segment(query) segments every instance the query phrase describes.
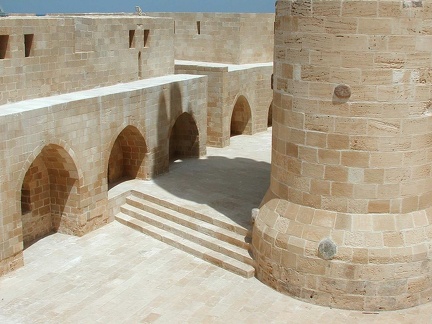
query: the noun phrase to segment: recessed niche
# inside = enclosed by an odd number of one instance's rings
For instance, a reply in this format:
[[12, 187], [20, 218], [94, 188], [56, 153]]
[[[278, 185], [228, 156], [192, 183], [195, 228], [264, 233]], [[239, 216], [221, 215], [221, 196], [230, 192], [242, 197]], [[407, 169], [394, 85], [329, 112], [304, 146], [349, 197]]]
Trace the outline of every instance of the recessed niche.
[[135, 30], [129, 30], [129, 48], [134, 48], [135, 46]]
[[34, 34], [25, 34], [24, 37], [25, 56], [26, 57], [34, 56], [33, 55], [33, 46]]
[[197, 34], [201, 34], [201, 22], [199, 21], [196, 22], [197, 26]]
[[9, 41], [9, 35], [0, 35], [0, 59], [3, 59], [7, 58], [8, 53]]
[[145, 31], [144, 29], [144, 47], [148, 47], [149, 45], [149, 40], [150, 30], [146, 29]]

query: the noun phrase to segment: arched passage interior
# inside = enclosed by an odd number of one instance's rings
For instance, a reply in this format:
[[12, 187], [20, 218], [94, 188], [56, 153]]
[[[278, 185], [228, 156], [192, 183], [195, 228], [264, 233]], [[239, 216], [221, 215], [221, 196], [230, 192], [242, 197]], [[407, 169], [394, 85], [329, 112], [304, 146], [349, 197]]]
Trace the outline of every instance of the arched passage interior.
[[177, 119], [171, 130], [170, 134], [169, 143], [169, 158], [170, 162], [180, 159], [189, 158], [195, 158], [199, 157], [199, 134], [197, 126], [195, 121], [192, 116], [188, 113], [182, 113]]
[[77, 169], [70, 155], [61, 147], [55, 144], [51, 144], [44, 147], [38, 156], [34, 160], [25, 174], [21, 190], [21, 205], [23, 240], [25, 247], [29, 245], [36, 240], [57, 231], [68, 232], [67, 228], [69, 224], [75, 220], [77, 215], [79, 206], [78, 185], [78, 174]]
[[239, 96], [234, 106], [231, 118], [230, 135], [233, 136], [237, 135], [248, 134], [248, 135], [252, 134], [251, 110], [251, 109], [249, 104], [247, 100], [244, 96]]
[[109, 186], [111, 187], [118, 183], [123, 181], [137, 178], [146, 179], [145, 159], [147, 151], [147, 146], [144, 138], [136, 127], [132, 126], [127, 126], [117, 137], [112, 147], [108, 163], [107, 177]]

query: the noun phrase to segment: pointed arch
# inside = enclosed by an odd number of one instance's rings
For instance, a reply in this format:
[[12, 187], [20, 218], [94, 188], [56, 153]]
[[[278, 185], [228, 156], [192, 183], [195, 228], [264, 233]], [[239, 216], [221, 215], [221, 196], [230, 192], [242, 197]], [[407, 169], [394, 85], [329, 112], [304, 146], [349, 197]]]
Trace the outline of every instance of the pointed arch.
[[198, 128], [196, 122], [191, 114], [184, 112], [177, 117], [173, 126], [171, 127], [169, 135], [169, 161], [172, 162], [178, 159], [189, 158], [198, 158], [200, 153], [200, 141]]
[[24, 245], [27, 246], [36, 240], [57, 231], [68, 233], [71, 223], [76, 223], [80, 208], [80, 202], [79, 198], [80, 188], [80, 182], [79, 173], [75, 163], [71, 156], [62, 146], [55, 144], [48, 144], [43, 147], [30, 164], [24, 175], [21, 185], [20, 195], [22, 228]]
[[248, 135], [252, 134], [252, 115], [250, 106], [248, 101], [245, 96], [241, 95], [237, 98], [233, 109], [231, 117], [230, 130], [230, 135], [233, 136], [237, 135], [248, 134]]
[[139, 130], [134, 126], [128, 125], [120, 132], [112, 144], [107, 165], [107, 178], [109, 187], [111, 187], [118, 183], [126, 180], [138, 178], [143, 179], [147, 179], [146, 158], [148, 151], [145, 139]]

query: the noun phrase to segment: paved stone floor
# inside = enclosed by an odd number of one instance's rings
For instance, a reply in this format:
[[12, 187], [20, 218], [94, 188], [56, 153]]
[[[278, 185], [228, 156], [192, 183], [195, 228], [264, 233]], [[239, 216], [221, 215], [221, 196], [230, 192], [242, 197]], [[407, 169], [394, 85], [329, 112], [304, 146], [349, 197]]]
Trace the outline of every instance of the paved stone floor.
[[124, 182], [111, 189], [109, 193], [109, 199], [130, 189], [144, 192], [172, 202], [182, 206], [223, 220], [229, 223], [234, 223], [246, 228], [250, 227], [251, 209], [258, 207], [269, 186], [271, 154], [270, 150], [271, 142], [271, 130], [252, 136], [238, 136], [232, 137], [230, 146], [222, 149], [207, 147], [207, 156], [200, 159], [188, 159], [171, 164], [169, 173], [160, 176], [151, 181], [132, 180]]
[[[410, 309], [392, 312], [370, 313], [332, 309], [308, 304], [281, 294], [264, 285], [254, 278], [245, 279], [146, 236], [118, 223], [114, 222], [81, 238], [58, 234], [51, 235], [37, 242], [24, 251], [25, 267], [0, 278], [0, 323], [298, 323], [432, 323], [432, 303]], [[269, 154], [269, 132], [250, 137], [235, 137], [230, 147], [222, 150], [209, 149], [210, 156], [237, 154], [236, 150], [245, 146], [245, 141], [251, 143], [257, 141], [267, 146], [259, 155]], [[180, 199], [195, 199], [200, 207], [213, 200], [204, 201], [195, 193], [190, 193]], [[253, 152], [244, 154], [239, 161], [247, 163], [244, 159], [257, 159], [260, 163], [266, 160], [253, 157]], [[213, 205], [214, 213], [220, 213], [229, 208]], [[170, 177], [183, 168], [181, 163], [172, 168]], [[162, 175], [153, 185], [153, 189], [164, 180]], [[266, 182], [256, 181], [254, 186], [268, 186]], [[243, 221], [233, 217], [233, 222]], [[270, 166], [259, 164], [264, 169]], [[254, 171], [261, 173], [261, 167]], [[252, 192], [258, 194], [261, 189]]]

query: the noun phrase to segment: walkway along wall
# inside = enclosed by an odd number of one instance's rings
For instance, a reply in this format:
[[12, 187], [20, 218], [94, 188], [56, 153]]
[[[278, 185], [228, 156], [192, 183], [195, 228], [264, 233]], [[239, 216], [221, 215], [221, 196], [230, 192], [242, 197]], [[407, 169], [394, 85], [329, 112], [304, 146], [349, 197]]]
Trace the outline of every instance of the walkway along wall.
[[278, 290], [306, 301], [327, 306], [363, 310], [387, 310], [405, 308], [428, 302], [432, 299], [432, 181], [431, 106], [432, 32], [430, 24], [432, 1], [277, 1], [275, 45], [275, 79], [271, 184], [261, 207], [253, 232], [253, 252], [257, 262], [257, 275], [259, 279]]

